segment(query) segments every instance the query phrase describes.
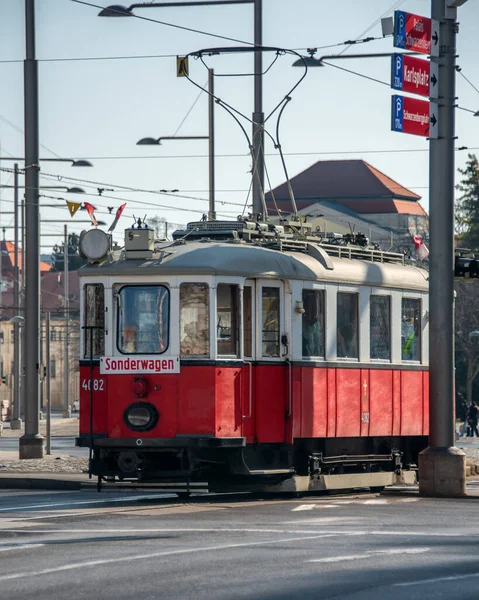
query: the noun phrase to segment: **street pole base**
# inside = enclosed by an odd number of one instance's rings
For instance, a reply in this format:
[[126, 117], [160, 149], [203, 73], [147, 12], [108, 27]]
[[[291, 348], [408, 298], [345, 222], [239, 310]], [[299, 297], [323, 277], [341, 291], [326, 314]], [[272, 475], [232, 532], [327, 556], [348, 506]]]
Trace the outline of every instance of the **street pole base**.
[[71, 410], [70, 408], [67, 410], [63, 410], [62, 414], [62, 418], [71, 418]]
[[44, 457], [44, 439], [41, 435], [37, 434], [26, 434], [19, 439], [19, 459], [40, 459]]
[[10, 426], [12, 430], [18, 430], [22, 429], [22, 420], [19, 418], [15, 418], [17, 419], [12, 419]]
[[461, 497], [466, 495], [466, 462], [465, 455], [462, 451], [455, 447], [428, 447], [419, 454], [418, 467], [419, 465], [419, 492], [421, 496], [438, 497]]

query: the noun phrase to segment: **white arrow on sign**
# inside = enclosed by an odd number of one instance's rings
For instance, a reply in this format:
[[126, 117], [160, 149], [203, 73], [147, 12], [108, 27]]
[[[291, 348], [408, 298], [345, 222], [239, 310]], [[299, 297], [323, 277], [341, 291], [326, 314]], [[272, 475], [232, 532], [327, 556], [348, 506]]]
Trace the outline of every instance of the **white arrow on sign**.
[[433, 57], [440, 57], [440, 21], [433, 19], [431, 21], [431, 46], [430, 55]]
[[431, 102], [430, 105], [430, 110], [429, 133], [429, 139], [438, 139], [439, 135], [438, 128], [439, 130], [438, 121], [438, 104]]
[[430, 98], [438, 99], [439, 95], [438, 91], [439, 89], [439, 64], [431, 60], [430, 65], [430, 71], [429, 90], [429, 94]]

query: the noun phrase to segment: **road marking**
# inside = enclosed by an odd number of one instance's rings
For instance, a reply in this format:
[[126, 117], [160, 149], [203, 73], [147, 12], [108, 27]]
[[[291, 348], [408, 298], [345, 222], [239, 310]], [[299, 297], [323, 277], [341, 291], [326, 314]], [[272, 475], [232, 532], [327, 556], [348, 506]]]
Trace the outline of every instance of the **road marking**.
[[370, 559], [377, 555], [390, 555], [413, 554], [418, 554], [428, 552], [431, 548], [402, 548], [400, 549], [393, 549], [372, 551], [368, 551], [362, 554], [331, 557], [304, 561], [310, 563], [329, 563], [358, 560]]
[[4, 552], [14, 550], [20, 550], [25, 549], [36, 548], [44, 546], [46, 544], [40, 543], [38, 544], [19, 544], [7, 546], [4, 547], [0, 546], [0, 552]]
[[316, 506], [315, 504], [303, 504], [301, 505], [296, 507], [292, 509], [292, 512], [296, 511], [300, 511], [311, 510], [317, 507]]
[[309, 536], [285, 538], [278, 540], [261, 541], [248, 543], [230, 544], [173, 550], [137, 555], [133, 555], [108, 559], [104, 559], [79, 563], [78, 562], [35, 571], [26, 572], [28, 571], [0, 575], [0, 581], [19, 579], [27, 577], [35, 577], [47, 574], [54, 574], [60, 572], [81, 569], [103, 565], [165, 557], [170, 557], [174, 555], [191, 554], [201, 552], [211, 552], [229, 549], [252, 547], [257, 545], [285, 543], [317, 539], [327, 537], [323, 535]]
[[[142, 534], [147, 533], [245, 533], [267, 533], [290, 534], [302, 534], [309, 533], [305, 530], [281, 529], [226, 528], [228, 529], [218, 528], [157, 528], [141, 529], [137, 528], [125, 529], [101, 529], [97, 528], [91, 529], [60, 529], [30, 530], [26, 531], [22, 529], [9, 529], [8, 532], [31, 534], [29, 535], [40, 534], [57, 533], [74, 534], [97, 533], [101, 534], [128, 533]], [[321, 535], [326, 538], [329, 537], [338, 537], [341, 533], [332, 533], [326, 532]], [[315, 534], [320, 532], [309, 532]]]
[[469, 574], [453, 576], [450, 576], [438, 578], [434, 578], [416, 581], [410, 582], [399, 583], [393, 584], [394, 586], [401, 587], [413, 586], [426, 584], [460, 580], [470, 578], [479, 577], [479, 573], [473, 573]]
[[389, 500], [385, 499], [370, 499], [372, 500], [367, 500], [363, 501], [363, 504], [366, 505], [384, 505], [389, 504]]

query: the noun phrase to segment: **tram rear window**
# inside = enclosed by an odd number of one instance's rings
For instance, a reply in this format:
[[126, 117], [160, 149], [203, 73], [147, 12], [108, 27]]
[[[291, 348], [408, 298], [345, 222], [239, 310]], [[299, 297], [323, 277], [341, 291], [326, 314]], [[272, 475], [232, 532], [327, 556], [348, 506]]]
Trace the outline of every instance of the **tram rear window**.
[[239, 334], [238, 327], [239, 323], [238, 312], [239, 305], [238, 300], [238, 285], [218, 284], [217, 289], [217, 350], [218, 356], [224, 356], [237, 357], [239, 354]]
[[169, 290], [164, 286], [126, 286], [121, 288], [118, 295], [118, 329], [117, 344], [120, 352], [130, 354], [159, 354], [166, 351], [169, 341]]
[[104, 288], [103, 284], [86, 284], [84, 287], [84, 323], [85, 327], [95, 327], [95, 329], [84, 329], [84, 358], [104, 356]]
[[376, 295], [370, 295], [370, 359], [390, 360], [391, 335], [390, 296]]
[[210, 353], [209, 336], [209, 288], [207, 284], [201, 283], [182, 283], [180, 286], [180, 355], [185, 356], [208, 357]]
[[420, 345], [421, 339], [420, 335], [421, 317], [420, 300], [411, 298], [402, 298], [402, 323], [401, 332], [402, 354], [402, 360], [420, 361]]

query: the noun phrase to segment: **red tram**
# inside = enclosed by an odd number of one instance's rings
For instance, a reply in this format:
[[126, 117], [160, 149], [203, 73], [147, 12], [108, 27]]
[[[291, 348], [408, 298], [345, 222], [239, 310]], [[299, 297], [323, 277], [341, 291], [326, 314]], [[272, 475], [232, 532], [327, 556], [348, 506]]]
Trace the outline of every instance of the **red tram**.
[[84, 235], [82, 246], [91, 263], [80, 271], [83, 334], [80, 367], [80, 434], [76, 444], [91, 447], [90, 469], [100, 482], [121, 480], [179, 486], [186, 493], [201, 481], [212, 491], [243, 490], [299, 491], [362, 487], [377, 489], [398, 481], [414, 482], [418, 453], [428, 445], [428, 279], [426, 271], [404, 263], [404, 256], [311, 236], [299, 222], [276, 225], [245, 220], [236, 222], [193, 223], [172, 242], [154, 242], [152, 230], [141, 224], [125, 231], [125, 247], [119, 254], [100, 249], [107, 235], [95, 229]]

